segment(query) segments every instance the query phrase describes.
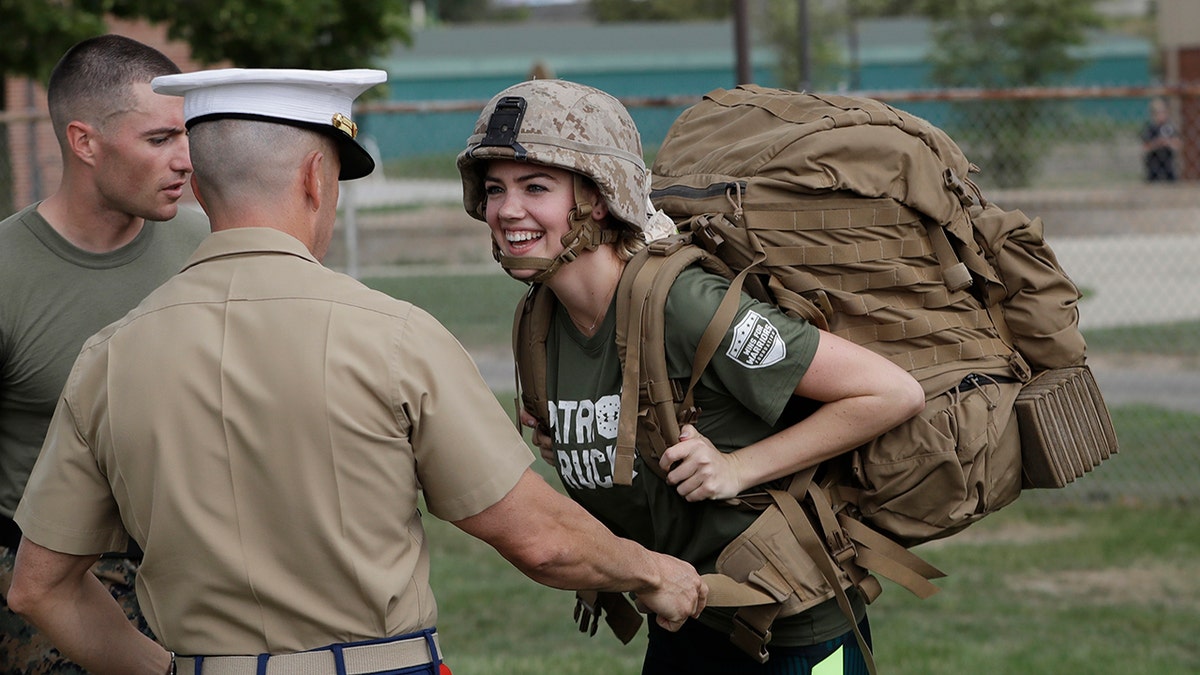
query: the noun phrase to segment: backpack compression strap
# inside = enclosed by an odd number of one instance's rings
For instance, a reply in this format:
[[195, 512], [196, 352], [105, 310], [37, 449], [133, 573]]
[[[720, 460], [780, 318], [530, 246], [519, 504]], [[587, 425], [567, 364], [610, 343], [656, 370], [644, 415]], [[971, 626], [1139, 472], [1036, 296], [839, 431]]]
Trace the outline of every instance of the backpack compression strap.
[[547, 290], [541, 284], [533, 284], [516, 308], [512, 334], [516, 387], [515, 412], [517, 428], [521, 430], [519, 414], [523, 408], [536, 418], [541, 432], [552, 437], [548, 401], [546, 345], [553, 305], [553, 293]]
[[[655, 241], [636, 255], [627, 265], [617, 289], [617, 343], [624, 376], [617, 442], [617, 468], [628, 466], [631, 472], [634, 453], [640, 452], [646, 465], [662, 479], [666, 475], [657, 462], [664, 451], [678, 442], [681, 425], [695, 422], [699, 412], [692, 399], [668, 373], [664, 351], [666, 328], [663, 309], [675, 280], [684, 269], [697, 264], [711, 272], [729, 278], [735, 276], [728, 266], [701, 248], [691, 244], [691, 234], [681, 234]], [[725, 314], [725, 326], [730, 325], [737, 308], [739, 281], [723, 301], [714, 321], [719, 323]], [[723, 329], [716, 337], [716, 344], [706, 347], [703, 338], [699, 348], [715, 350], [724, 334]], [[642, 448], [637, 446], [639, 428], [644, 431]], [[694, 371], [693, 383], [698, 380], [700, 371]], [[657, 358], [645, 358], [648, 353]]]
[[623, 371], [623, 378], [614, 470], [614, 482], [621, 485], [631, 485], [634, 459], [637, 450], [638, 426], [649, 429], [646, 439], [652, 450], [651, 456], [643, 456], [643, 464], [662, 479], [666, 475], [658, 463], [663, 451], [678, 442], [680, 417], [690, 421], [695, 412], [677, 408], [678, 394], [666, 371], [665, 359], [651, 360], [656, 366], [660, 360], [662, 368], [643, 371], [643, 349], [648, 346], [662, 353], [664, 327], [662, 308], [672, 283], [682, 270], [708, 256], [703, 250], [688, 244], [691, 238], [685, 234], [664, 239], [660, 239], [638, 253], [626, 266], [617, 289], [617, 344]]

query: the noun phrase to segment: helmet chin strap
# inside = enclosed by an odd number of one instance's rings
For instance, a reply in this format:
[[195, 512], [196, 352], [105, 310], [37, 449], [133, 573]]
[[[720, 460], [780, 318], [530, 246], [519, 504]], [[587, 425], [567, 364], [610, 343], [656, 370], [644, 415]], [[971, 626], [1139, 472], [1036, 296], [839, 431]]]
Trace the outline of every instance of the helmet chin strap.
[[503, 255], [497, 242], [493, 241], [493, 256], [511, 276], [513, 271], [524, 270], [537, 270], [530, 278], [518, 279], [528, 284], [545, 283], [564, 265], [574, 260], [581, 252], [597, 249], [600, 245], [617, 241], [618, 233], [613, 229], [604, 229], [599, 221], [593, 217], [589, 191], [585, 190], [583, 179], [579, 174], [573, 174], [575, 206], [568, 215], [569, 231], [563, 235], [561, 242], [565, 249], [554, 258], [520, 257]]

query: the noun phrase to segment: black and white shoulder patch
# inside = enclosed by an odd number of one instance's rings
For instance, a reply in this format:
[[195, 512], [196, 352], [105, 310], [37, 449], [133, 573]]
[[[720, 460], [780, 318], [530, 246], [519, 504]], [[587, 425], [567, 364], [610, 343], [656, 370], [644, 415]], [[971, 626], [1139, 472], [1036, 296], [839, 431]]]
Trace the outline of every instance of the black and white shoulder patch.
[[750, 309], [733, 329], [733, 340], [725, 355], [747, 368], [761, 368], [770, 366], [783, 360], [786, 355], [786, 345], [777, 328], [766, 318]]

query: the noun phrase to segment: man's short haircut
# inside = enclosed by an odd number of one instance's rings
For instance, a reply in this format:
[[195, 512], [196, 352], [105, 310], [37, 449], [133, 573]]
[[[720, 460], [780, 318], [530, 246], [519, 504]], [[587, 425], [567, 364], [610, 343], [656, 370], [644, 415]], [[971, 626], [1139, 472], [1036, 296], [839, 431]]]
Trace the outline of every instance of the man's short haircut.
[[337, 146], [330, 136], [297, 126], [269, 121], [232, 118], [222, 118], [197, 123], [189, 130], [189, 145], [194, 174], [210, 201], [252, 199], [260, 201], [284, 190], [307, 153], [318, 149], [333, 159], [339, 156]]
[[100, 127], [114, 113], [124, 110], [132, 96], [131, 87], [138, 83], [149, 83], [155, 76], [181, 73], [178, 66], [161, 52], [140, 42], [123, 36], [110, 34], [87, 39], [76, 44], [66, 52], [53, 69], [47, 86], [49, 110], [56, 135], [63, 143], [67, 124], [78, 119]]

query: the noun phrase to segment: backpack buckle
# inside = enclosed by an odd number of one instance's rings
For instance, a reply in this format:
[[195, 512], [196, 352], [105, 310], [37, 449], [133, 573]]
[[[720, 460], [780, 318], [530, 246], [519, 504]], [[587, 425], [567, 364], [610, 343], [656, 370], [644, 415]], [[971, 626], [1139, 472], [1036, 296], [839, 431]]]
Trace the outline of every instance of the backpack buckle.
[[691, 243], [691, 233], [682, 233], [658, 239], [647, 245], [653, 255], [668, 256], [683, 247]]
[[684, 409], [680, 409], [677, 414], [677, 419], [680, 426], [690, 424], [694, 425], [699, 418], [700, 414], [700, 409], [696, 406], [692, 405]]
[[956, 196], [961, 204], [965, 207], [980, 206], [980, 201], [979, 197], [976, 193], [969, 190], [965, 182], [950, 168], [946, 168], [943, 175], [945, 184], [949, 191]]
[[845, 534], [843, 531], [839, 530], [831, 533], [827, 540], [831, 556], [840, 566], [843, 566], [849, 561], [853, 560], [856, 556], [857, 552], [853, 543]]
[[1019, 381], [1028, 383], [1032, 378], [1033, 374], [1032, 369], [1024, 358], [1019, 353], [1014, 350], [1009, 359], [1009, 364], [1012, 371]]
[[765, 645], [773, 638], [770, 629], [761, 630], [748, 623], [740, 614], [735, 613], [732, 623], [733, 627], [729, 639], [744, 652], [761, 664], [767, 662], [769, 655]]
[[691, 231], [698, 242], [700, 246], [711, 253], [716, 253], [725, 242], [724, 238], [707, 217], [702, 216], [694, 221], [691, 227]]
[[599, 597], [596, 591], [577, 591], [576, 596], [576, 603], [573, 614], [573, 618], [578, 624], [580, 632], [592, 636], [596, 634], [601, 611], [597, 603]]

